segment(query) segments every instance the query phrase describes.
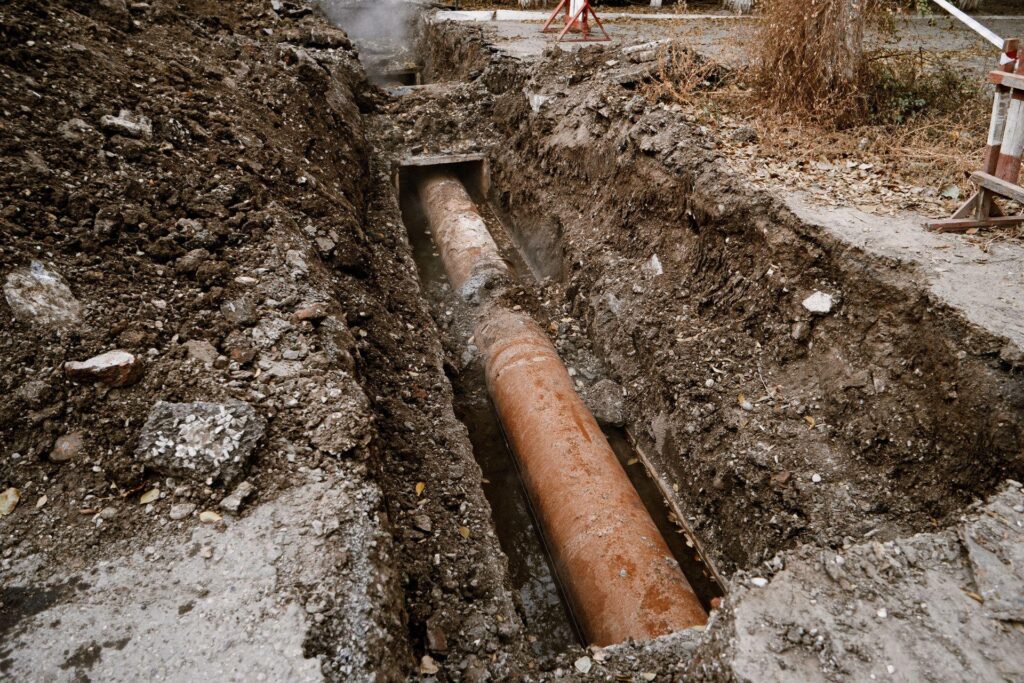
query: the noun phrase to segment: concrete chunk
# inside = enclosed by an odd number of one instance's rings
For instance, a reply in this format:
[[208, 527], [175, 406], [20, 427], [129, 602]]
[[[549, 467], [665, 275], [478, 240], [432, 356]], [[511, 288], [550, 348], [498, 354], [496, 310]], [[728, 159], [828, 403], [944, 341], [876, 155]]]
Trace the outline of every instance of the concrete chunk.
[[266, 422], [249, 404], [242, 402], [220, 404], [203, 402], [183, 403], [157, 402], [142, 429], [135, 457], [155, 470], [169, 475], [198, 480], [215, 479], [229, 486], [243, 471], [265, 430]]

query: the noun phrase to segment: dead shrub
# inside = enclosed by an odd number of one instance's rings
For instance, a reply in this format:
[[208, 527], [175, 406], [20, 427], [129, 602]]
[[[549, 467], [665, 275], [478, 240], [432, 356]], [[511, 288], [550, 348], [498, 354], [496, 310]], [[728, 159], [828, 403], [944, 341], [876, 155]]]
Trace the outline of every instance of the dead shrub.
[[763, 6], [763, 18], [757, 38], [755, 77], [760, 97], [774, 109], [796, 113], [815, 121], [833, 121], [840, 127], [864, 120], [864, 92], [867, 61], [864, 50], [864, 33], [868, 15], [877, 8], [876, 0], [767, 0]]
[[689, 102], [696, 93], [708, 91], [720, 86], [725, 79], [727, 71], [721, 65], [676, 42], [672, 42], [658, 50], [658, 70], [655, 78], [645, 86], [644, 93], [650, 100], [683, 103]]

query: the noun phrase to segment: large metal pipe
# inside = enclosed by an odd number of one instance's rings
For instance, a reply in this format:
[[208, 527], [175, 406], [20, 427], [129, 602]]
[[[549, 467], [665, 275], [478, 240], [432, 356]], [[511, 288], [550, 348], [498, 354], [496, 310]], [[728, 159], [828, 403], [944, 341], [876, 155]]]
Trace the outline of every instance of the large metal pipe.
[[487, 386], [508, 440], [520, 466], [521, 473], [577, 620], [590, 644], [604, 646], [632, 639], [648, 639], [707, 622], [706, 614], [594, 418], [575, 391], [567, 371], [546, 335], [531, 318], [495, 307], [476, 327], [476, 342], [485, 357]]
[[431, 228], [434, 240], [440, 251], [446, 272], [456, 292], [463, 298], [469, 298], [495, 277], [507, 275], [509, 271], [508, 264], [502, 257], [475, 204], [458, 178], [450, 171], [440, 168], [424, 170], [418, 177], [417, 189]]

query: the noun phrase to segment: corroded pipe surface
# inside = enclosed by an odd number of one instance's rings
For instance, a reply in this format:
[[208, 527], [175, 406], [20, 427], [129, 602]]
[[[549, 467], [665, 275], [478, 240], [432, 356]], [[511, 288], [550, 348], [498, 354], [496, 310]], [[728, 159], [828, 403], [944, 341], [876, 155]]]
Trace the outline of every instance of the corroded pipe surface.
[[445, 269], [455, 291], [464, 298], [470, 297], [492, 278], [508, 274], [509, 270], [475, 205], [463, 185], [452, 172], [440, 169], [426, 171], [418, 178], [418, 191], [430, 224], [434, 241], [440, 250]]
[[487, 386], [512, 449], [520, 465], [523, 478], [578, 621], [591, 645], [605, 646], [631, 639], [648, 639], [707, 622], [707, 616], [590, 411], [575, 392], [571, 380], [552, 343], [531, 318], [503, 310], [493, 310], [476, 328], [477, 343], [485, 357]]

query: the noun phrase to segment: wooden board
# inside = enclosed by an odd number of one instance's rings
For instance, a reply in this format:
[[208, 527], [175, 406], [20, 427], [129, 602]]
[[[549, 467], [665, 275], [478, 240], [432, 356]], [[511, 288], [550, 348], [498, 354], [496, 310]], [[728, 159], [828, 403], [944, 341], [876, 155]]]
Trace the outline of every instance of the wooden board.
[[950, 219], [933, 221], [926, 224], [927, 229], [936, 232], [944, 232], [948, 233], [963, 232], [971, 228], [994, 227], [1019, 224], [1024, 223], [1024, 216], [1012, 216], [1010, 217], [993, 217], [982, 219], [976, 219], [972, 218], [964, 219]]
[[999, 178], [990, 174], [982, 172], [974, 172], [971, 177], [971, 181], [981, 187], [1001, 196], [1018, 202], [1024, 204], [1024, 188], [1018, 185]]

